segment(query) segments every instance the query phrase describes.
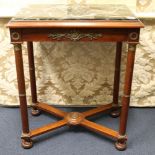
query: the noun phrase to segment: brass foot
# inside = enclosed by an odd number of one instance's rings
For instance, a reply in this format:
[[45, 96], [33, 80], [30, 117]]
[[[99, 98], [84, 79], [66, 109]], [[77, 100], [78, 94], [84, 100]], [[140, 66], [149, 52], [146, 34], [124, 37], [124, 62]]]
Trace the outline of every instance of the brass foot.
[[28, 149], [32, 148], [33, 144], [32, 140], [31, 139], [27, 140], [26, 139], [22, 139], [21, 142], [21, 144], [24, 149]]
[[112, 111], [111, 110], [110, 115], [111, 117], [116, 118], [120, 116], [120, 109], [117, 109]]
[[124, 136], [120, 136], [117, 140], [115, 144], [116, 149], [120, 151], [124, 151], [127, 147], [127, 142], [126, 144], [127, 138], [127, 137], [125, 134]]
[[31, 114], [34, 116], [39, 116], [41, 113], [42, 112], [38, 109], [33, 107], [31, 111]]
[[32, 139], [30, 137], [30, 133], [22, 133], [21, 138], [21, 144], [24, 149], [30, 149], [33, 145]]
[[127, 147], [126, 142], [122, 143], [121, 143], [117, 141], [115, 144], [116, 149], [120, 151], [124, 151]]

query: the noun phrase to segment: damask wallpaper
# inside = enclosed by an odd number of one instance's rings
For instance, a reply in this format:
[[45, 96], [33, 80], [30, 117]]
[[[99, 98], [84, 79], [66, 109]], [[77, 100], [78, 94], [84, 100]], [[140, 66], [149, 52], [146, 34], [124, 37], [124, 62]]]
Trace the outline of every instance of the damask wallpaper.
[[[68, 42], [55, 43], [45, 42], [40, 43], [34, 43], [35, 57], [38, 98], [42, 101], [55, 105], [70, 105], [75, 106], [84, 105], [86, 106], [104, 104], [108, 103], [112, 101], [113, 77], [114, 67], [115, 43], [98, 43], [89, 42], [91, 43], [76, 42], [72, 43]], [[141, 30], [140, 43], [137, 48], [134, 75], [132, 89], [131, 106], [155, 106], [155, 24], [152, 20], [146, 21], [145, 19], [145, 28]], [[12, 106], [18, 105], [18, 94], [16, 76], [13, 47], [10, 42], [8, 29], [4, 26], [9, 20], [1, 20], [0, 23], [0, 104]], [[28, 103], [31, 104], [29, 77], [28, 62], [26, 44], [23, 47], [23, 52], [25, 72]], [[124, 77], [123, 79], [126, 60], [126, 43], [123, 47], [122, 65], [121, 70], [120, 101], [121, 99], [122, 92]]]

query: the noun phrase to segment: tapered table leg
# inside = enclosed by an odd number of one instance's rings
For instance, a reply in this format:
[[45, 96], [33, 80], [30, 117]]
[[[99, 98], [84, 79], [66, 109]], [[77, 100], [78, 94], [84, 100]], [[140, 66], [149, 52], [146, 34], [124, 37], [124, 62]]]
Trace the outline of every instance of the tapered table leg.
[[113, 97], [113, 104], [114, 104], [116, 108], [113, 109], [110, 114], [111, 114], [112, 117], [118, 117], [120, 114], [120, 109], [118, 107], [119, 89], [120, 79], [120, 69], [121, 63], [122, 47], [122, 42], [117, 42], [116, 47], [115, 63], [115, 69], [114, 78], [114, 82]]
[[28, 57], [29, 65], [30, 81], [31, 90], [32, 104], [33, 104], [31, 114], [32, 112], [32, 115], [36, 116], [40, 114], [40, 110], [35, 107], [35, 104], [37, 104], [37, 92], [36, 83], [35, 70], [34, 59], [33, 44], [32, 42], [27, 42]]
[[22, 135], [21, 139], [22, 137], [22, 146], [25, 148], [31, 148], [32, 146], [32, 141], [30, 137], [29, 124], [28, 120], [27, 105], [26, 95], [25, 84], [24, 74], [23, 65], [22, 51], [21, 44], [16, 44], [18, 43], [14, 44], [15, 59], [16, 65], [17, 78], [18, 84], [19, 97], [20, 105], [21, 114], [22, 124], [22, 131], [23, 131]]
[[131, 87], [132, 83], [132, 79], [134, 63], [136, 47], [136, 43], [129, 43], [128, 48], [127, 60], [126, 69], [125, 77], [124, 90], [124, 94], [122, 98], [122, 105], [120, 121], [120, 126], [119, 131], [120, 139], [119, 137], [116, 143], [116, 145], [115, 145], [118, 150], [125, 150], [126, 148], [126, 140], [124, 139], [126, 131], [127, 119], [128, 115], [128, 111], [130, 99]]

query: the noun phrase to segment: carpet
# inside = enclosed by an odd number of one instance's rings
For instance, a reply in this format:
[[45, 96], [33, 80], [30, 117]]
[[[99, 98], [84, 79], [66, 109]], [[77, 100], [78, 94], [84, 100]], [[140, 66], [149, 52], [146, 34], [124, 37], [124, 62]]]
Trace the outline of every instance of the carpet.
[[[129, 115], [127, 132], [128, 134], [128, 147], [126, 151], [122, 152], [116, 150], [114, 146], [114, 141], [110, 139], [95, 133], [87, 130], [81, 127], [73, 128], [64, 127], [43, 135], [34, 138], [34, 145], [32, 149], [26, 150], [22, 149], [20, 144], [21, 124], [19, 108], [9, 108], [1, 107], [0, 110], [0, 155], [52, 155], [112, 155], [154, 155], [155, 153], [155, 108], [130, 108]], [[31, 116], [29, 113], [30, 123], [30, 127], [35, 128], [47, 123], [56, 121], [57, 119], [48, 115], [44, 113], [38, 117]], [[100, 114], [90, 119], [98, 123], [103, 124], [114, 129], [118, 129], [118, 125], [119, 119], [110, 118], [108, 114], [102, 114], [102, 118]], [[63, 108], [64, 110], [69, 111], [83, 111], [87, 108]]]

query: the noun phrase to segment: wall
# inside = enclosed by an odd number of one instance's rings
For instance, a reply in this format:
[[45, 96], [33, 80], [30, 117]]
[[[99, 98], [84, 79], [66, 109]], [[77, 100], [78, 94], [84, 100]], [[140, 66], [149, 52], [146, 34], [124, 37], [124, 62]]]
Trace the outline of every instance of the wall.
[[[112, 90], [114, 63], [115, 43], [99, 43], [95, 44], [91, 43], [83, 44], [85, 43], [35, 43], [34, 45], [36, 62], [36, 72], [39, 100], [52, 104], [65, 105], [92, 105], [109, 103], [112, 99]], [[155, 106], [155, 57], [155, 21], [145, 19], [144, 22], [146, 26], [141, 31], [140, 43], [138, 46], [136, 55], [134, 75], [133, 81], [131, 102], [131, 106]], [[13, 48], [10, 44], [8, 29], [5, 26], [9, 19], [1, 19], [0, 22], [0, 97], [0, 103], [4, 105], [9, 105], [13, 106], [18, 105], [18, 96], [16, 76], [14, 60]], [[27, 94], [29, 104], [31, 103], [29, 79], [26, 46], [24, 43], [23, 51], [25, 70]], [[122, 60], [122, 66], [120, 98], [121, 100], [122, 92], [126, 53], [126, 45], [124, 45], [124, 50]], [[96, 3], [102, 2], [97, 0]], [[124, 3], [124, 1], [120, 1], [118, 2]], [[88, 1], [93, 3], [95, 1]]]
[[[10, 2], [10, 0], [6, 0], [4, 1], [0, 0], [0, 17], [7, 17], [5, 16], [9, 17], [13, 16], [20, 8], [26, 5], [35, 3], [39, 4], [37, 3], [59, 4], [64, 4], [71, 3], [74, 1], [72, 0], [42, 0], [14, 0]], [[107, 4], [111, 3], [118, 4], [125, 4], [129, 6], [133, 11], [135, 11], [136, 5], [136, 4], [135, 0], [115, 0], [111, 1], [107, 0], [84, 0], [86, 2], [84, 3], [95, 4]], [[81, 1], [79, 0], [73, 0], [78, 3]], [[80, 0], [82, 1], [84, 1], [82, 0]]]

